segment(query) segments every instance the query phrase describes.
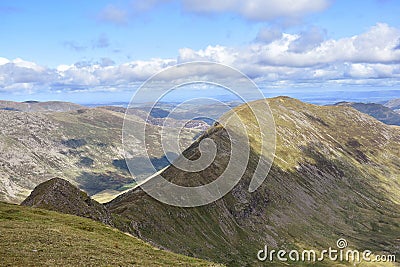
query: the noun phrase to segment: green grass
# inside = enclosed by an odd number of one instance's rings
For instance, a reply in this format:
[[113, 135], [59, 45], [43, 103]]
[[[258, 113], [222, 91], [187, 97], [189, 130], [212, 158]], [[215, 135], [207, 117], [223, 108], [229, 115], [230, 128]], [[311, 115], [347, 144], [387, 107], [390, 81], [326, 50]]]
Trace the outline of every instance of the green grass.
[[217, 266], [216, 264], [193, 258], [157, 249], [142, 241], [103, 224], [87, 219], [45, 210], [18, 206], [0, 202], [0, 266], [7, 266]]

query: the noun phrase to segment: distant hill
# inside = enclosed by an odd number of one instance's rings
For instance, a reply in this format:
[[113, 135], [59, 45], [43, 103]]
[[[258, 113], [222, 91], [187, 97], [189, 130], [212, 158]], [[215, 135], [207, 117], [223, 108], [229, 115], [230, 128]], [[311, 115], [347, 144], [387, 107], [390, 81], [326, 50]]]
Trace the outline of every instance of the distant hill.
[[0, 202], [0, 257], [2, 266], [134, 266], [221, 266], [203, 260], [187, 257], [158, 249], [138, 239], [98, 222], [88, 219], [35, 208], [19, 206]]
[[[106, 205], [111, 212], [126, 219], [125, 229], [138, 236], [175, 252], [224, 263], [230, 266], [261, 266], [256, 257], [257, 252], [266, 245], [271, 249], [312, 249], [319, 250], [334, 247], [338, 238], [345, 238], [351, 248], [368, 249], [376, 253], [400, 253], [400, 128], [386, 125], [367, 115], [347, 105], [331, 106], [316, 106], [285, 97], [268, 99], [276, 123], [277, 139], [275, 159], [270, 172], [263, 184], [252, 194], [247, 189], [260, 157], [259, 129], [249, 108], [241, 106], [236, 109], [247, 128], [250, 139], [251, 153], [245, 174], [232, 191], [216, 202], [205, 206], [193, 208], [183, 208], [166, 205], [154, 199], [138, 188], [121, 195]], [[195, 159], [200, 156], [199, 143], [202, 138], [211, 138], [219, 149], [213, 163], [203, 171], [192, 173], [170, 166], [162, 173], [163, 177], [176, 184], [190, 186], [208, 183], [223, 173], [229, 161], [230, 141], [223, 127], [217, 125], [210, 129], [194, 144], [183, 153], [187, 158]], [[300, 263], [273, 262], [269, 266], [304, 265]], [[248, 104], [256, 109], [263, 104], [264, 99]], [[323, 261], [317, 266], [336, 266], [333, 262]]]
[[[66, 112], [18, 112], [7, 110], [0, 110], [0, 201], [19, 203], [28, 196], [35, 186], [54, 177], [59, 177], [69, 181], [92, 196], [105, 191], [115, 194], [136, 184], [126, 166], [122, 146], [122, 125], [126, 114], [100, 108], [85, 108]], [[181, 131], [183, 144], [189, 146], [193, 140], [202, 130], [194, 128], [185, 128]], [[125, 118], [142, 124], [146, 123], [144, 119], [133, 114]], [[164, 155], [157, 152], [150, 152], [150, 156], [155, 160], [163, 159]], [[149, 129], [156, 132], [160, 131], [160, 126], [150, 124]], [[130, 160], [143, 160], [133, 153]], [[164, 167], [168, 162], [162, 161], [158, 162]], [[147, 172], [139, 175], [148, 176]], [[158, 142], [155, 138], [149, 141]]]
[[396, 110], [400, 110], [400, 98], [396, 98], [398, 99], [393, 99], [384, 103], [384, 107], [385, 106], [391, 109]]
[[392, 125], [396, 125], [400, 126], [400, 114], [399, 114], [388, 107], [380, 104], [372, 103], [364, 103], [344, 102], [340, 102], [335, 104], [335, 105], [342, 106], [349, 106], [354, 108], [359, 111], [367, 114], [386, 124]]
[[71, 111], [80, 109], [84, 109], [85, 107], [74, 103], [58, 101], [51, 101], [45, 102], [33, 101], [17, 102], [0, 100], [0, 110], [11, 110], [15, 111], [34, 112], [39, 112], [54, 111], [58, 112]]
[[[169, 112], [159, 108], [152, 109], [150, 113], [149, 110], [150, 108], [146, 107], [147, 108], [130, 108], [128, 113], [139, 117], [146, 121], [150, 124], [158, 126], [161, 126], [165, 124], [171, 126], [177, 125], [181, 125], [181, 120], [187, 119], [189, 114], [186, 113], [178, 119], [173, 116], [168, 118]], [[195, 129], [199, 130], [204, 131], [210, 126], [207, 119], [201, 120], [190, 120], [185, 124], [185, 128]], [[122, 113], [125, 113], [127, 109], [122, 107], [108, 106], [100, 106], [97, 108], [109, 110]], [[168, 121], [166, 124], [166, 119]]]

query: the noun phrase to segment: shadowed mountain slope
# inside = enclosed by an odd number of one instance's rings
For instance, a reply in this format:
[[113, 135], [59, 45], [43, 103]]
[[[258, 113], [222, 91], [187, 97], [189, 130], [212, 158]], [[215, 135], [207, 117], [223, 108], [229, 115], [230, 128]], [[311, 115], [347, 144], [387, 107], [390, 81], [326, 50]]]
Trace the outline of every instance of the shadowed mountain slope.
[[400, 126], [400, 114], [399, 114], [390, 108], [380, 104], [370, 103], [362, 103], [344, 102], [340, 102], [335, 105], [345, 106], [349, 106], [354, 108], [359, 111], [367, 114], [371, 116], [384, 123], [391, 125], [396, 125]]
[[[123, 194], [107, 204], [111, 212], [119, 215], [124, 222], [119, 227], [149, 241], [176, 252], [224, 263], [230, 266], [254, 266], [268, 264], [257, 262], [257, 252], [266, 245], [271, 249], [315, 249], [320, 251], [334, 246], [339, 238], [346, 238], [351, 248], [368, 249], [376, 253], [400, 253], [400, 127], [386, 125], [348, 106], [316, 106], [283, 96], [267, 100], [275, 118], [277, 137], [276, 156], [270, 172], [261, 187], [251, 194], [247, 190], [259, 158], [258, 147], [260, 146], [255, 124], [248, 108], [240, 107], [239, 115], [250, 128], [251, 151], [245, 174], [233, 190], [221, 199], [209, 205], [193, 208], [181, 208], [166, 205], [155, 200], [139, 188]], [[171, 166], [162, 173], [165, 178], [180, 185], [197, 185], [207, 183], [217, 178], [224, 170], [229, 160], [230, 142], [225, 130], [218, 125], [204, 133], [203, 137], [211, 138], [216, 144], [218, 152], [214, 162], [202, 172], [189, 173]], [[194, 160], [200, 156], [197, 142], [182, 154]], [[265, 100], [250, 103], [254, 109]], [[319, 265], [333, 266], [333, 262], [325, 261]], [[270, 266], [278, 266], [280, 262], [275, 262]]]

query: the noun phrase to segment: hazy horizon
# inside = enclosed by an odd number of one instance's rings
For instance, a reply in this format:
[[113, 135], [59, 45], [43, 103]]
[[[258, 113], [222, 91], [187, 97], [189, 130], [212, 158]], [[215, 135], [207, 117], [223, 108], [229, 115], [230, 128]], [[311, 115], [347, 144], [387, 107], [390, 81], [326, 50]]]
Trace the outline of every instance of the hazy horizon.
[[[371, 90], [367, 91], [333, 91], [314, 93], [316, 92], [292, 92], [288, 91], [270, 92], [263, 92], [266, 99], [279, 96], [288, 96], [306, 102], [319, 105], [328, 105], [343, 101], [350, 102], [375, 103], [382, 103], [394, 99], [400, 98], [400, 90], [387, 90], [383, 91], [375, 90]], [[124, 95], [118, 95], [112, 99], [108, 94], [103, 94], [98, 97], [94, 98], [90, 101], [85, 98], [82, 99], [82, 96], [66, 98], [66, 97], [59, 98], [52, 96], [49, 99], [48, 95], [40, 95], [16, 96], [9, 98], [0, 98], [0, 100], [13, 101], [17, 102], [36, 101], [42, 102], [51, 101], [61, 101], [70, 102], [78, 104], [90, 106], [105, 105], [127, 106], [131, 99], [132, 93], [127, 93]], [[228, 96], [222, 95], [215, 97], [224, 102], [235, 101]], [[175, 101], [160, 101], [166, 103], [179, 102], [183, 99], [175, 99]]]

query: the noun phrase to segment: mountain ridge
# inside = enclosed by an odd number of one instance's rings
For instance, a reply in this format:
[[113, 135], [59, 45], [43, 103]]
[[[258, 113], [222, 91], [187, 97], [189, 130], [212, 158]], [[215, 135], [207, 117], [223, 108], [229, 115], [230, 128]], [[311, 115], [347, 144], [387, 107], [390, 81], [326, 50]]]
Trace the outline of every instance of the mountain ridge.
[[59, 101], [44, 101], [46, 102], [32, 101], [18, 102], [12, 101], [0, 100], [0, 110], [20, 111], [25, 112], [61, 112], [72, 111], [81, 109], [85, 109], [85, 107], [81, 105], [69, 102]]
[[[397, 254], [400, 250], [400, 194], [400, 161], [400, 127], [386, 125], [350, 107], [327, 107], [311, 105], [286, 97], [279, 97], [267, 100], [274, 115], [277, 133], [276, 157], [268, 177], [257, 191], [251, 194], [247, 191], [259, 154], [257, 154], [257, 141], [253, 139], [252, 154], [245, 175], [232, 191], [221, 199], [206, 206], [191, 208], [172, 207], [154, 200], [139, 188], [119, 196], [106, 204], [110, 211], [124, 218], [129, 226], [126, 230], [136, 234], [145, 240], [153, 242], [176, 252], [221, 262], [230, 266], [259, 265], [255, 253], [265, 245], [275, 248], [291, 249], [314, 248], [319, 250], [333, 245], [339, 237], [344, 237], [357, 248], [369, 248], [377, 253], [387, 251]], [[225, 157], [218, 154], [211, 168], [198, 173], [186, 173], [172, 166], [167, 168], [163, 173], [167, 180], [184, 182], [188, 185], [193, 185], [193, 180], [202, 183], [207, 182], [221, 173], [229, 160]], [[206, 136], [219, 144], [226, 138], [217, 132]], [[182, 154], [199, 156], [198, 146], [193, 146]], [[244, 110], [241, 116], [247, 125], [252, 125], [252, 119]]]
[[384, 103], [384, 107], [385, 106], [394, 110], [399, 110], [400, 108], [400, 98], [395, 98], [397, 99], [393, 99], [388, 101]]
[[375, 103], [368, 103], [346, 102], [340, 102], [335, 104], [335, 105], [344, 106], [349, 106], [354, 108], [359, 111], [369, 115], [386, 124], [400, 126], [400, 115], [389, 107], [387, 106]]
[[[230, 266], [263, 265], [257, 258], [257, 252], [265, 246], [275, 249], [314, 249], [318, 251], [334, 245], [339, 238], [345, 238], [353, 249], [368, 249], [376, 253], [400, 253], [400, 161], [400, 127], [387, 125], [348, 106], [317, 106], [287, 97], [278, 97], [266, 100], [261, 100], [237, 107], [233, 110], [243, 121], [250, 137], [250, 158], [243, 177], [230, 193], [209, 205], [193, 208], [182, 208], [165, 205], [149, 196], [139, 187], [121, 195], [104, 205], [114, 218], [113, 224], [123, 232], [127, 232], [157, 246], [177, 253], [222, 263]], [[167, 179], [177, 184], [191, 186], [208, 183], [216, 179], [224, 170], [229, 161], [230, 141], [223, 124], [215, 124], [182, 153], [191, 160], [200, 157], [199, 145], [203, 139], [210, 139], [215, 142], [218, 152], [213, 163], [202, 172], [188, 173], [171, 166], [161, 172]], [[267, 100], [272, 111], [277, 133], [275, 159], [269, 174], [266, 179], [253, 194], [248, 191], [251, 179], [258, 162], [263, 157], [259, 140], [260, 132], [249, 109], [263, 106]], [[99, 116], [95, 110], [88, 109], [81, 113], [87, 116], [78, 119], [95, 124], [97, 130], [111, 124], [118, 128], [119, 123], [102, 116], [116, 113], [111, 111], [100, 112], [102, 120], [87, 120], [93, 115]], [[63, 143], [70, 149], [80, 149], [92, 141], [74, 136]], [[57, 113], [60, 119], [70, 122], [70, 118], [61, 113]], [[278, 266], [286, 264], [281, 262], [267, 263], [265, 265]], [[334, 262], [326, 261], [320, 266], [332, 266]], [[303, 263], [290, 263], [298, 266]]]

